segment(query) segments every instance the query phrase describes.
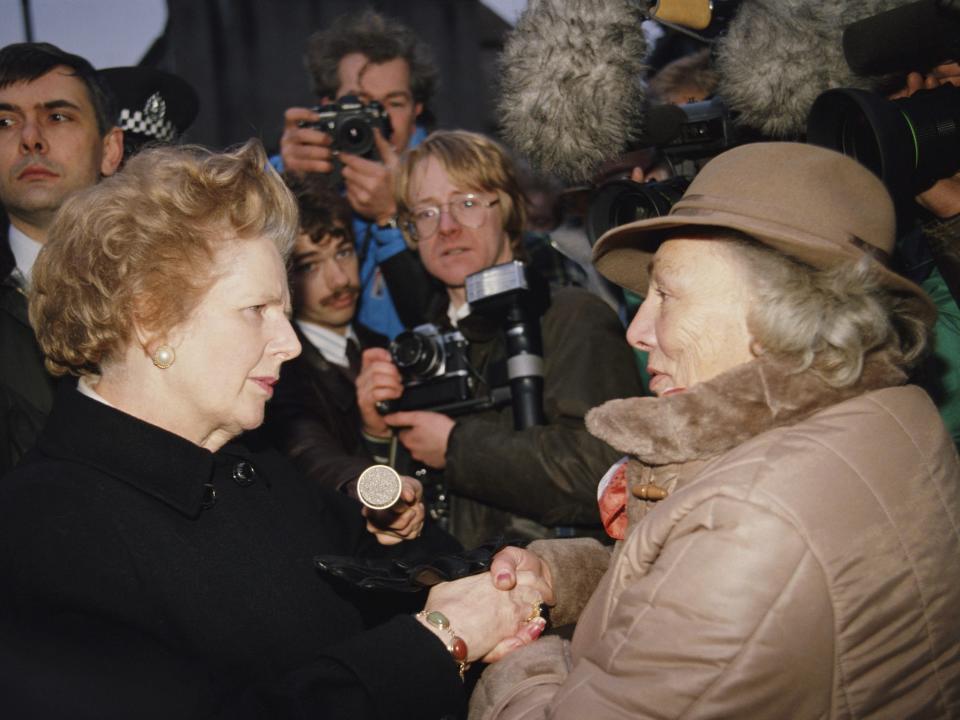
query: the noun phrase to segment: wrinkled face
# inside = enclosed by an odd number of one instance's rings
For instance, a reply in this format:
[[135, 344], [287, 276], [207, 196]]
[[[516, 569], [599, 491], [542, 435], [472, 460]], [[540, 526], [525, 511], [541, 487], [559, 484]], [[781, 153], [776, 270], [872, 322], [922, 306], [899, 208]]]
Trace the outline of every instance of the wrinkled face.
[[70, 68], [59, 66], [34, 81], [16, 83], [0, 89], [0, 201], [14, 220], [19, 219], [35, 227], [45, 227], [68, 195], [96, 183], [100, 175], [109, 175], [115, 171], [122, 154], [122, 134], [116, 129], [101, 139], [89, 93], [83, 81], [71, 75]]
[[265, 238], [225, 241], [218, 252], [214, 268], [217, 278], [207, 294], [188, 320], [168, 334], [167, 343], [175, 348], [176, 360], [171, 367], [161, 371], [167, 384], [169, 412], [177, 417], [175, 431], [197, 443], [215, 432], [232, 436], [262, 424], [265, 403], [271, 396], [283, 362], [299, 355], [300, 346], [288, 319], [289, 301], [284, 262], [272, 242]]
[[489, 201], [497, 199], [497, 194], [455, 185], [439, 161], [430, 156], [415, 167], [411, 176], [409, 204], [415, 215], [418, 208], [438, 204], [441, 208], [439, 227], [430, 237], [418, 238], [418, 251], [425, 267], [430, 274], [444, 283], [447, 288], [462, 291], [467, 275], [513, 259], [509, 238], [503, 227], [502, 207], [498, 203], [485, 209], [482, 224], [475, 228], [465, 227], [449, 212], [449, 203], [452, 197], [466, 193], [475, 193], [481, 198]]
[[384, 106], [390, 118], [393, 132], [389, 142], [399, 152], [406, 148], [415, 129], [416, 120], [423, 108], [422, 103], [414, 102], [412, 91], [409, 65], [405, 59], [397, 58], [381, 63], [371, 63], [366, 56], [360, 53], [351, 53], [341, 59], [338, 66], [339, 85], [336, 98], [346, 95], [355, 95], [363, 102], [378, 101]]
[[725, 242], [706, 239], [674, 239], [663, 243], [657, 251], [652, 264], [650, 286], [644, 301], [627, 331], [627, 340], [631, 345], [647, 352], [651, 391], [657, 395], [678, 391], [710, 379], [753, 358], [747, 321], [751, 300], [747, 272], [737, 260], [735, 247]]
[[316, 242], [304, 232], [297, 239], [293, 256], [292, 279], [294, 298], [294, 312], [297, 319], [314, 323], [344, 335], [355, 313], [359, 292], [359, 274], [358, 261], [353, 243], [342, 226], [337, 225], [335, 229]]

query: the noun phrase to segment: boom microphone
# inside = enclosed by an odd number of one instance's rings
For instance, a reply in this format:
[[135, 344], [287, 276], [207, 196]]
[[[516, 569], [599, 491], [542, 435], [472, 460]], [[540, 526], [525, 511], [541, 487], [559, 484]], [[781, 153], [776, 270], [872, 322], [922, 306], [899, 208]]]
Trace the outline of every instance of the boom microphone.
[[836, 2], [811, 2], [807, 0], [745, 0], [728, 26], [726, 34], [717, 41], [715, 48], [715, 66], [720, 76], [718, 92], [737, 116], [740, 124], [758, 130], [768, 137], [779, 139], [796, 139], [803, 135], [808, 113], [816, 97], [830, 88], [843, 87], [878, 90], [880, 78], [868, 78], [855, 74], [843, 59], [842, 30], [852, 23], [904, 4], [903, 0], [840, 0]]
[[499, 108], [504, 134], [510, 144], [537, 168], [575, 182], [588, 181], [601, 163], [625, 152], [641, 125], [644, 100], [641, 81], [647, 44], [641, 26], [643, 15], [631, 0], [531, 0], [508, 39], [501, 61], [503, 78]]

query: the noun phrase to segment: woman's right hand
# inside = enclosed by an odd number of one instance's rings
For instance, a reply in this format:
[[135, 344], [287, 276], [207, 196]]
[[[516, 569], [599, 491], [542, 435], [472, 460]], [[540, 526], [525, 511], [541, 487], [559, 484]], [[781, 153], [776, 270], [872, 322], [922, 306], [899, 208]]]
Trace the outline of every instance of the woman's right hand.
[[391, 429], [385, 422], [376, 408], [376, 403], [383, 400], [392, 400], [400, 397], [403, 392], [402, 379], [398, 369], [393, 363], [389, 351], [383, 348], [368, 348], [363, 352], [361, 360], [361, 369], [356, 379], [357, 400], [365, 434], [382, 438], [391, 436]]
[[529, 573], [539, 578], [543, 594], [543, 601], [549, 605], [553, 605], [555, 601], [553, 590], [553, 579], [548, 565], [535, 553], [527, 549], [514, 546], [507, 546], [498, 552], [491, 561], [490, 574], [495, 587], [501, 590], [510, 590], [516, 586], [518, 575], [522, 572]]
[[[430, 591], [424, 610], [441, 612], [449, 619], [451, 628], [467, 645], [467, 663], [479, 660], [493, 662], [509, 652], [536, 639], [545, 628], [545, 620], [539, 616], [538, 608], [548, 590], [541, 578], [532, 573], [519, 570], [516, 584], [511, 590], [503, 591], [496, 588], [487, 573], [467, 577], [434, 586]], [[449, 635], [441, 632], [424, 622], [426, 627], [437, 634], [445, 642], [449, 642]]]

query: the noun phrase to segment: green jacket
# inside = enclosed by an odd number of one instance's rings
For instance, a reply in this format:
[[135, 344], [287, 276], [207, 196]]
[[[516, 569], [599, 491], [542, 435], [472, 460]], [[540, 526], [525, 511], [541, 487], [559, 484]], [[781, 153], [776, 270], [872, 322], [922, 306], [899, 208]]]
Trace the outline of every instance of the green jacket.
[[932, 396], [955, 445], [960, 449], [960, 309], [950, 292], [939, 270], [935, 269], [923, 283], [922, 287], [932, 298], [938, 309], [938, 315], [934, 330], [934, 342], [933, 355], [919, 382]]
[[[553, 288], [550, 304], [541, 321], [544, 364], [544, 409], [547, 425], [515, 431], [511, 406], [459, 417], [448, 443], [444, 479], [451, 495], [450, 531], [468, 548], [500, 534], [515, 538], [553, 537], [556, 526], [575, 526], [579, 535], [599, 528], [596, 488], [605, 471], [623, 455], [585, 431], [583, 418], [588, 410], [610, 399], [640, 395], [641, 388], [632, 353], [624, 338], [624, 328], [612, 310], [599, 298], [579, 288]], [[485, 342], [470, 342], [471, 362], [481, 373], [507, 356], [501, 332]]]

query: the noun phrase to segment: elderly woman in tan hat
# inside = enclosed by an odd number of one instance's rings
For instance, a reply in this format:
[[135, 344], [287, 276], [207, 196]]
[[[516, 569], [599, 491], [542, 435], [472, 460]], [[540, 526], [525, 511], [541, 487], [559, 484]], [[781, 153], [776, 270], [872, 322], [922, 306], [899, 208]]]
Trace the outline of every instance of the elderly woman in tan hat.
[[619, 542], [612, 554], [592, 540], [535, 541], [527, 551], [512, 548], [494, 561], [495, 578], [506, 587], [517, 569], [538, 570], [551, 579], [557, 605], [550, 610], [553, 625], [578, 621], [571, 642], [547, 636], [487, 670], [472, 699], [471, 718], [960, 718], [960, 470], [955, 450], [929, 397], [907, 379], [927, 343], [933, 312], [922, 291], [884, 266], [894, 242], [895, 210], [881, 182], [854, 161], [830, 150], [793, 143], [756, 143], [728, 151], [707, 164], [669, 215], [616, 228], [598, 241], [594, 257], [601, 274], [646, 296], [626, 335], [630, 344], [648, 352], [653, 397], [610, 401], [587, 415], [589, 430], [626, 454], [601, 482], [598, 495], [605, 526]]

